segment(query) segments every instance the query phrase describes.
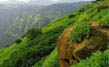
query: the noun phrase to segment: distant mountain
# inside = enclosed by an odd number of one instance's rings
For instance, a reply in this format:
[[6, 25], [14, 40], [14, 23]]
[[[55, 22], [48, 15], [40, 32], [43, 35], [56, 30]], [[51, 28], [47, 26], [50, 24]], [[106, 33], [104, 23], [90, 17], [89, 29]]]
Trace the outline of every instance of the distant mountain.
[[[98, 3], [92, 3], [85, 6], [72, 13], [57, 20], [52, 22], [49, 24], [41, 28], [30, 29], [21, 39], [17, 39], [13, 45], [7, 46], [4, 48], [0, 50], [0, 67], [108, 67], [109, 65], [108, 60], [109, 62], [109, 23], [108, 25], [109, 18], [108, 20], [109, 16], [108, 7], [109, 1], [102, 1]], [[33, 13], [33, 15], [29, 13], [29, 16], [25, 16], [29, 19], [23, 19], [26, 17], [18, 17], [18, 19], [16, 19], [15, 27], [12, 28], [19, 28], [14, 30], [17, 32], [24, 27], [24, 30], [32, 24], [34, 25], [34, 23], [29, 21], [35, 21], [31, 19], [31, 17], [34, 18]], [[96, 9], [99, 7], [100, 7], [103, 9], [100, 10]], [[41, 15], [37, 15], [36, 14], [37, 19], [40, 16], [41, 18]], [[25, 25], [23, 21], [27, 21], [25, 23]], [[24, 25], [23, 27], [22, 25], [23, 23]], [[56, 14], [52, 15], [55, 16], [55, 15]], [[104, 8], [101, 7], [106, 7]]]
[[8, 5], [9, 4], [0, 7], [0, 32], [1, 30], [0, 35], [0, 48], [5, 47], [7, 45], [11, 45], [16, 39], [21, 38], [21, 35], [22, 37], [25, 33], [26, 32], [30, 29], [33, 28], [40, 28], [50, 23], [51, 22], [63, 17], [63, 16], [68, 15], [79, 8], [86, 4], [91, 3], [89, 2], [80, 2], [76, 3], [61, 3], [48, 6], [42, 6], [32, 5], [22, 4], [24, 5], [19, 4], [15, 5], [17, 4], [13, 5], [14, 4]]

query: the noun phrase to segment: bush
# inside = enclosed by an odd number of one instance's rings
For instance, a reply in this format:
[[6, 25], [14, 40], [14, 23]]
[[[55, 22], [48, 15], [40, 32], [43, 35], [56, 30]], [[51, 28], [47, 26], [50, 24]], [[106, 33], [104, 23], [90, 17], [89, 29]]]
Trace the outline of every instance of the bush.
[[46, 59], [43, 64], [42, 67], [59, 67], [59, 57], [57, 52], [57, 48], [56, 47]]
[[80, 63], [72, 67], [85, 67], [83, 66], [88, 67], [108, 67], [109, 65], [109, 50], [107, 50], [103, 53], [99, 51], [95, 53], [89, 58], [88, 58], [85, 60], [81, 60]]
[[84, 37], [89, 37], [91, 32], [90, 29], [91, 23], [86, 21], [88, 20], [84, 18], [85, 19], [80, 19], [79, 21], [75, 23], [70, 35], [71, 35], [72, 41], [75, 42], [81, 42]]
[[26, 33], [28, 34], [26, 34], [29, 39], [32, 40], [33, 39], [38, 35], [42, 33], [41, 30], [42, 29], [33, 29], [35, 28], [31, 29]]
[[72, 18], [76, 15], [71, 14], [70, 16], [69, 14], [69, 18]]
[[10, 45], [6, 45], [5, 47], [10, 47]]
[[22, 42], [22, 40], [18, 39], [14, 42], [18, 44]]
[[106, 15], [98, 22], [99, 26], [106, 27], [108, 27], [109, 29], [109, 15]]

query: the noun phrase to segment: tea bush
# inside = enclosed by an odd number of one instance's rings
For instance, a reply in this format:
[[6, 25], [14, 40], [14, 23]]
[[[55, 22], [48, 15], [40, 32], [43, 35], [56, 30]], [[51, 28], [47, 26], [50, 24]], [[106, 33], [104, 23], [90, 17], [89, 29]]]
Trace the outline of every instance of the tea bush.
[[52, 50], [52, 53], [47, 57], [42, 66], [43, 67], [59, 67], [59, 57], [57, 52], [57, 48], [55, 48], [53, 52]]
[[109, 14], [107, 15], [105, 15], [98, 23], [99, 25], [105, 27], [109, 27]]
[[90, 29], [91, 24], [88, 20], [87, 22], [88, 18], [86, 17], [82, 18], [80, 18], [79, 21], [75, 23], [70, 35], [71, 35], [72, 41], [75, 42], [81, 42], [84, 37], [89, 37], [91, 32]]
[[31, 29], [28, 31], [27, 32], [25, 35], [31, 40], [33, 39], [38, 35], [42, 33], [41, 31], [42, 30], [38, 28], [36, 29], [32, 28], [34, 29]]
[[19, 42], [20, 44], [22, 40], [21, 39], [17, 39], [16, 41], [15, 39], [15, 43], [19, 44]]
[[79, 63], [76, 65], [72, 67], [76, 67], [85, 67], [83, 66], [88, 67], [108, 67], [109, 65], [109, 50], [107, 50], [103, 53], [99, 51], [95, 53], [89, 58], [88, 58], [85, 60], [81, 60], [80, 63]]

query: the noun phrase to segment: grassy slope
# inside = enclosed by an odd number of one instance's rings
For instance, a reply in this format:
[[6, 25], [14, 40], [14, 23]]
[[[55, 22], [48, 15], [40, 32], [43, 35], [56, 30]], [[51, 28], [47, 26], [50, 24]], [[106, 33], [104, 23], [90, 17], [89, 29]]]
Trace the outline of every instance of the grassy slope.
[[[56, 60], [50, 61], [49, 59], [52, 58], [50, 59], [55, 58], [57, 58], [57, 56], [55, 52], [56, 48], [51, 54], [51, 51], [55, 48], [56, 44], [57, 37], [60, 35], [65, 28], [77, 21], [77, 19], [81, 17], [82, 14], [83, 16], [83, 14], [79, 12], [79, 10], [75, 12], [71, 15], [76, 15], [72, 18], [68, 18], [68, 16], [63, 17], [63, 18], [51, 23], [51, 24], [48, 25], [42, 28], [42, 34], [40, 34], [36, 36], [31, 40], [29, 40], [29, 38], [24, 37], [22, 41], [22, 43], [18, 44], [13, 44], [15, 45], [2, 49], [0, 52], [0, 67], [18, 67], [18, 66], [22, 67], [27, 66], [25, 67], [30, 67], [34, 65], [36, 63], [37, 66], [37, 62], [38, 63], [45, 65], [48, 64], [48, 66], [49, 67], [49, 64], [50, 66], [52, 62], [55, 61]], [[86, 12], [86, 14], [90, 16], [92, 20], [96, 19], [101, 16], [105, 16], [103, 15], [108, 11], [106, 10], [101, 11], [103, 12], [97, 13], [97, 10], [95, 9], [98, 5], [99, 6], [99, 4], [91, 4], [89, 5], [88, 5], [80, 9], [81, 10], [89, 10], [87, 9], [92, 8], [92, 10]], [[109, 4], [106, 2], [101, 3], [100, 5], [105, 4]], [[50, 54], [50, 56], [49, 57], [51, 58], [48, 58], [47, 55], [48, 55]], [[55, 54], [53, 57], [54, 52]], [[51, 63], [47, 63], [50, 62], [51, 62]], [[46, 63], [45, 62], [46, 60]]]
[[72, 66], [75, 67], [85, 67], [83, 66], [88, 67], [108, 67], [109, 65], [109, 50], [107, 50], [103, 53], [98, 51], [99, 52], [94, 53], [91, 57], [86, 59], [87, 60], [81, 60], [81, 61], [78, 65]]
[[[104, 26], [109, 27], [108, 24], [108, 19], [103, 17], [107, 16], [105, 17], [109, 16], [109, 9], [108, 8], [104, 9], [99, 12], [97, 11], [97, 7], [100, 6], [105, 5], [109, 5], [109, 1], [104, 1], [106, 2], [102, 2], [95, 4], [92, 5], [94, 6], [90, 5], [86, 6], [86, 8], [89, 7], [91, 8], [85, 12], [84, 13], [82, 16], [81, 18], [80, 16], [80, 19], [83, 18], [84, 15], [88, 16], [86, 17], [90, 19], [89, 20], [85, 22], [91, 22], [95, 20], [98, 21], [95, 23], [100, 23], [103, 25], [99, 25], [103, 27]], [[83, 66], [88, 67], [108, 67], [109, 65], [108, 61], [109, 63], [109, 50], [107, 50], [103, 53], [99, 51], [95, 53], [89, 58], [88, 58], [85, 60], [81, 60], [80, 63], [79, 63], [76, 65], [72, 67], [85, 67]], [[77, 23], [79, 24], [79, 23], [81, 23], [82, 22], [75, 22], [75, 24], [74, 24], [76, 28], [75, 32], [76, 31], [80, 30], [78, 31], [85, 31], [83, 32], [82, 33], [83, 34], [80, 34], [79, 33], [79, 32], [76, 33], [76, 36], [78, 34], [81, 35], [84, 34], [86, 32], [87, 34], [87, 31], [81, 30], [85, 28], [85, 27], [81, 29], [77, 26], [79, 25], [76, 26], [76, 24]], [[82, 8], [80, 9], [84, 10], [86, 9]], [[103, 22], [100, 21], [103, 20]], [[84, 27], [86, 25], [85, 23]], [[74, 31], [73, 34], [74, 36]]]
[[59, 67], [59, 58], [57, 53], [57, 49], [55, 48], [52, 52], [45, 60], [42, 66], [43, 67]]
[[57, 52], [57, 48], [55, 48], [51, 53], [50, 55], [44, 58], [42, 58], [42, 59], [39, 63], [35, 64], [35, 66], [33, 67], [59, 67], [59, 58]]
[[[37, 36], [33, 38], [35, 39], [29, 40], [25, 43], [22, 41], [22, 44], [26, 46], [21, 47], [23, 46], [17, 45], [16, 44], [14, 45], [1, 50], [2, 51], [6, 51], [6, 50], [9, 51], [9, 54], [8, 56], [7, 53], [8, 52], [4, 52], [0, 54], [0, 57], [2, 57], [2, 58], [2, 59], [0, 59], [0, 63], [1, 63], [0, 67], [9, 66], [13, 67], [18, 66], [24, 66], [29, 67], [33, 65], [39, 61], [42, 57], [49, 55], [52, 50], [53, 50], [56, 45], [56, 42], [57, 38], [62, 32], [65, 28], [71, 24], [76, 21], [78, 16], [77, 16], [74, 18], [68, 18], [67, 16], [63, 18], [59, 20], [58, 20], [55, 22], [54, 22], [43, 28], [42, 29], [42, 34], [41, 34]], [[12, 48], [14, 48], [10, 50], [10, 52], [9, 49], [10, 48]], [[22, 64], [20, 64], [20, 61], [22, 61]], [[25, 59], [30, 58], [27, 60]], [[24, 36], [23, 40], [25, 38]], [[35, 56], [35, 57], [32, 56], [36, 55]], [[3, 60], [3, 57], [5, 58]], [[5, 60], [4, 64], [3, 62]], [[13, 63], [15, 64], [10, 64]], [[39, 55], [40, 53], [40, 57]], [[32, 60], [33, 59], [35, 60]], [[26, 61], [28, 62], [25, 62]]]
[[12, 53], [18, 50], [19, 50], [19, 48], [23, 47], [27, 42], [27, 38], [25, 38], [21, 41], [23, 42], [19, 44], [14, 44], [13, 46], [7, 47], [1, 50], [0, 51], [0, 64], [2, 64], [4, 60], [8, 59], [11, 55]]

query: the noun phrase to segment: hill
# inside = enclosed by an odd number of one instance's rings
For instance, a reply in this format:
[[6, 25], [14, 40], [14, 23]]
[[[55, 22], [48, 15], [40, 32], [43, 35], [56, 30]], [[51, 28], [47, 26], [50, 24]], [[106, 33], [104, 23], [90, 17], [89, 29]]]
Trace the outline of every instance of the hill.
[[[3, 48], [5, 49], [0, 50], [0, 67], [59, 67], [59, 61], [60, 61], [60, 64], [64, 65], [63, 67], [67, 66], [66, 64], [68, 64], [68, 66], [69, 67], [69, 63], [70, 64], [76, 67], [85, 67], [83, 66], [90, 67], [108, 67], [109, 54], [108, 46], [108, 41], [109, 43], [108, 36], [108, 30], [109, 28], [108, 21], [107, 17], [108, 19], [109, 14], [107, 4], [108, 6], [109, 1], [100, 1], [102, 2], [92, 3], [87, 5], [83, 7], [69, 15], [59, 19], [58, 20], [51, 23], [46, 26], [41, 28], [33, 29], [29, 30], [22, 39], [18, 40], [17, 40], [15, 44], [9, 47]], [[62, 57], [60, 57], [59, 50], [57, 53], [57, 45], [59, 41], [62, 50], [64, 48], [63, 53], [62, 51], [61, 54], [68, 57], [69, 57], [68, 54], [71, 52], [68, 52], [66, 51], [68, 50], [72, 50], [71, 48], [69, 49], [68, 47], [72, 47], [72, 43], [76, 43], [77, 48], [79, 44], [77, 43], [86, 43], [82, 45], [86, 45], [85, 46], [89, 45], [89, 42], [92, 43], [91, 45], [93, 45], [93, 43], [95, 43], [94, 45], [97, 46], [95, 45], [101, 46], [102, 45], [106, 47], [107, 48], [100, 47], [102, 48], [97, 48], [96, 50], [89, 52], [90, 56], [83, 56], [88, 54], [83, 54], [77, 53], [77, 57], [76, 59], [75, 55], [74, 57], [70, 58], [70, 60], [65, 58], [61, 60], [58, 59]], [[103, 32], [101, 33], [100, 33], [94, 30], [97, 33], [92, 35], [90, 35], [94, 32], [90, 29], [95, 27], [92, 26], [95, 26], [96, 30]], [[61, 38], [57, 43], [58, 36], [59, 37], [64, 34], [65, 38]], [[76, 65], [69, 62], [73, 60], [74, 58], [76, 62]], [[91, 36], [94, 40], [94, 36], [96, 37], [97, 34], [97, 36], [97, 38], [96, 40], [92, 41], [91, 40], [90, 42]], [[77, 59], [80, 55], [82, 55], [82, 58], [78, 59]], [[103, 44], [98, 44], [99, 42], [99, 41]], [[69, 36], [72, 39], [68, 39]], [[84, 61], [83, 59], [83, 57], [85, 57]], [[64, 44], [66, 44], [65, 48], [64, 45]], [[84, 40], [86, 37], [86, 41]], [[64, 52], [67, 52], [67, 54], [66, 56], [66, 53]], [[80, 63], [78, 62], [76, 61], [80, 61]], [[106, 36], [105, 37], [105, 38], [102, 37]], [[97, 47], [93, 48], [95, 49]], [[103, 49], [103, 53], [102, 50], [100, 50]], [[84, 50], [83, 53], [85, 53]], [[94, 52], [94, 54], [91, 53]], [[105, 9], [104, 7], [105, 5]], [[100, 41], [99, 39], [100, 37]], [[105, 40], [106, 38], [106, 42]], [[87, 41], [88, 39], [88, 43]], [[97, 42], [95, 41], [97, 40]], [[58, 55], [59, 53], [59, 57]], [[104, 29], [106, 30], [103, 30]], [[67, 39], [69, 40], [66, 40]], [[84, 41], [86, 42], [83, 42]], [[62, 61], [63, 60], [65, 61]], [[78, 55], [79, 54], [79, 56]]]
[[16, 39], [20, 39], [27, 31], [28, 30], [34, 28], [40, 28], [50, 23], [51, 22], [63, 17], [64, 16], [69, 14], [76, 10], [78, 8], [79, 8], [84, 5], [89, 3], [91, 2], [80, 2], [76, 3], [63, 3], [57, 4], [46, 6], [40, 6], [32, 4], [16, 4], [18, 5], [14, 4], [10, 5], [11, 4], [7, 4], [0, 7], [0, 32], [1, 30], [0, 35], [0, 48], [2, 48], [6, 46], [12, 45], [13, 43]]

